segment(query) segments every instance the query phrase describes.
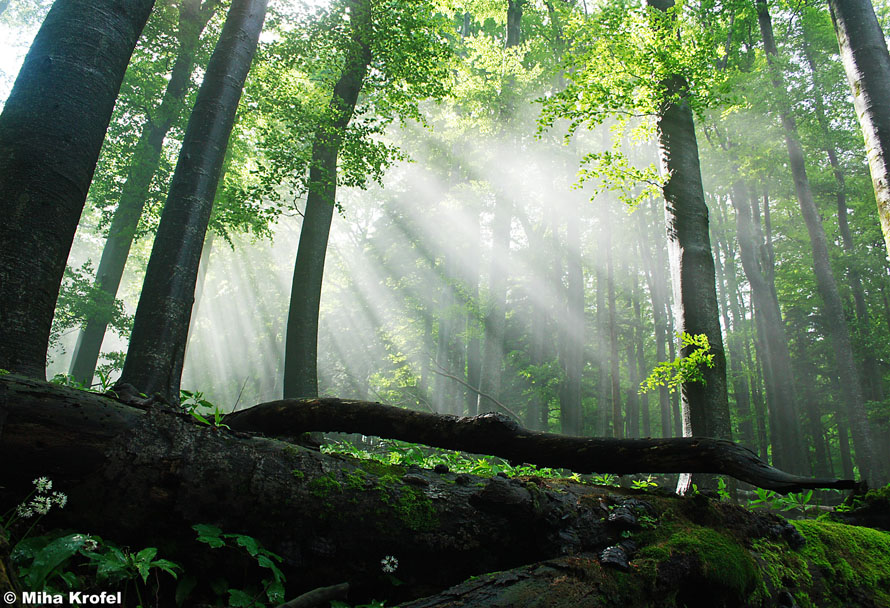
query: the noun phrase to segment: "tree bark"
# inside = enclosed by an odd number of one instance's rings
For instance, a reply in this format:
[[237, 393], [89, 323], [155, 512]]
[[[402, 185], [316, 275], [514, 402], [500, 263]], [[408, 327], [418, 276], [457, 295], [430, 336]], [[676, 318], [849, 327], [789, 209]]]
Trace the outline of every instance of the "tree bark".
[[[686, 99], [688, 86], [684, 78], [678, 75], [671, 75], [663, 81], [664, 99], [656, 116], [662, 173], [668, 178], [663, 188], [675, 302], [676, 330], [693, 335], [703, 334], [707, 336], [713, 356], [713, 367], [703, 369], [704, 382], [683, 384], [681, 389], [683, 410], [683, 436], [699, 435], [729, 439], [731, 434], [726, 378], [726, 360], [720, 328], [715, 283], [715, 273], [708, 228], [708, 210], [704, 199], [697, 143], [692, 112]], [[667, 11], [674, 4], [673, 0], [647, 0], [646, 5], [661, 11]], [[687, 347], [680, 353], [686, 357], [692, 350]], [[684, 475], [679, 485], [688, 485], [689, 481]]]
[[828, 0], [838, 42], [842, 61], [851, 89], [855, 108], [863, 132], [885, 245], [890, 253], [890, 106], [886, 103], [890, 96], [890, 57], [883, 33], [870, 0]]
[[[810, 237], [816, 281], [819, 293], [823, 301], [823, 309], [830, 332], [837, 367], [852, 432], [857, 464], [864, 479], [881, 483], [885, 478], [884, 465], [875, 460], [869, 423], [866, 413], [860, 380], [856, 369], [849, 329], [835, 279], [829, 261], [827, 240], [812, 193], [806, 171], [803, 152], [797, 133], [796, 122], [786, 104], [781, 103], [780, 111], [789, 157], [790, 166], [800, 208]], [[756, 0], [758, 18], [766, 52], [772, 69], [772, 82], [777, 93], [784, 90], [783, 79], [773, 64], [778, 52], [775, 42], [766, 0]]]
[[258, 42], [266, 12], [267, 0], [235, 0], [229, 12], [218, 43], [210, 60], [192, 112], [150, 257], [136, 314], [129, 347], [120, 382], [130, 384], [145, 394], [159, 394], [170, 403], [178, 403], [182, 368], [201, 252], [228, 143], [242, 91]]
[[[99, 264], [94, 285], [104, 294], [103, 303], [113, 302], [120, 284], [129, 253], [152, 181], [159, 165], [162, 147], [169, 130], [184, 110], [184, 99], [188, 91], [199, 39], [207, 23], [218, 7], [218, 0], [208, 0], [202, 8], [200, 0], [187, 0], [181, 3], [178, 28], [179, 50], [162, 101], [144, 124], [130, 164]], [[109, 320], [106, 315], [94, 314], [86, 318], [78, 336], [69, 372], [81, 384], [88, 386], [92, 383], [104, 336]]]
[[327, 121], [316, 132], [310, 164], [309, 189], [294, 269], [285, 345], [284, 396], [289, 398], [312, 397], [318, 395], [317, 358], [318, 321], [325, 259], [333, 212], [336, 202], [337, 174], [337, 161], [342, 140], [355, 108], [370, 63], [371, 7], [369, 0], [349, 0], [351, 37], [342, 73], [337, 82], [329, 105]]
[[154, 4], [153, 0], [60, 0], [53, 5], [36, 36], [0, 117], [0, 262], [0, 368], [19, 372], [35, 377], [45, 378], [46, 353], [55, 305], [69, 252], [128, 61]]

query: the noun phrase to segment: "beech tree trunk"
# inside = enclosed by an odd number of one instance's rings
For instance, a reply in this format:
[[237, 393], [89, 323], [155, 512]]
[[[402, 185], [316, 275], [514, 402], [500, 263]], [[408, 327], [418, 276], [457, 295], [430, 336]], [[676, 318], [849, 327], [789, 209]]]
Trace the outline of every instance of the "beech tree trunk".
[[[882, 482], [885, 478], [884, 464], [876, 461], [869, 423], [866, 413], [861, 384], [855, 365], [849, 329], [828, 255], [828, 244], [806, 172], [803, 152], [797, 133], [796, 122], [786, 104], [781, 103], [780, 113], [786, 141], [792, 175], [799, 204], [810, 238], [816, 280], [832, 342], [837, 367], [852, 432], [856, 461], [863, 478], [875, 482]], [[780, 94], [784, 89], [782, 77], [773, 64], [778, 52], [774, 38], [766, 0], [756, 0], [758, 18], [767, 56], [773, 70], [772, 78], [775, 91]]]
[[[707, 335], [714, 366], [703, 369], [704, 383], [684, 383], [682, 387], [683, 436], [697, 435], [730, 439], [731, 433], [726, 378], [726, 361], [719, 321], [715, 282], [715, 272], [708, 227], [708, 211], [704, 198], [693, 115], [686, 99], [688, 85], [680, 75], [671, 75], [662, 83], [666, 94], [656, 117], [662, 172], [668, 178], [663, 188], [675, 302], [676, 331], [696, 335]], [[674, 5], [673, 0], [647, 0], [646, 5], [665, 12]], [[689, 479], [681, 476], [680, 485], [688, 485]], [[688, 355], [692, 348], [686, 347], [680, 354]]]
[[863, 132], [885, 245], [890, 253], [890, 106], [886, 103], [890, 96], [890, 57], [883, 33], [870, 0], [828, 0], [838, 41], [842, 61], [851, 89], [855, 108]]
[[329, 105], [327, 121], [316, 132], [310, 164], [309, 188], [294, 270], [285, 344], [284, 397], [315, 397], [318, 393], [317, 364], [317, 348], [319, 313], [325, 259], [333, 212], [336, 203], [337, 163], [341, 143], [353, 114], [371, 59], [369, 38], [371, 34], [371, 6], [369, 0], [350, 0], [350, 47], [347, 51], [343, 70], [337, 82]]
[[[202, 7], [201, 0], [186, 0], [181, 3], [178, 28], [179, 50], [161, 103], [152, 112], [142, 128], [111, 224], [99, 264], [94, 284], [105, 296], [100, 304], [110, 305], [116, 296], [149, 190], [150, 185], [159, 165], [162, 147], [168, 131], [181, 115], [195, 62], [195, 55], [201, 33], [219, 5], [219, 0], [208, 0]], [[81, 384], [88, 386], [92, 383], [104, 336], [109, 320], [106, 315], [92, 314], [86, 318], [78, 336], [69, 372]]]
[[170, 403], [178, 403], [182, 369], [201, 253], [217, 187], [237, 108], [263, 25], [268, 0], [235, 0], [230, 9], [218, 43], [210, 60], [191, 115], [146, 272], [124, 368], [119, 382], [134, 385], [141, 393], [159, 394]]
[[41, 378], [45, 377], [46, 354], [55, 305], [67, 260], [111, 115], [131, 55], [152, 8], [155, 0], [59, 0], [54, 3], [33, 42], [0, 117], [0, 265], [0, 368]]

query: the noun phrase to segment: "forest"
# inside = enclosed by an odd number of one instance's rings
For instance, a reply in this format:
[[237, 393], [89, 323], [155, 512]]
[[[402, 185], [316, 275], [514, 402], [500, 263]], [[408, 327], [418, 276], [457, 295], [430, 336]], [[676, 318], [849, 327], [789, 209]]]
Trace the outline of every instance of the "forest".
[[0, 320], [0, 589], [7, 605], [358, 607], [890, 607], [890, 52], [890, 1], [872, 0], [0, 0]]

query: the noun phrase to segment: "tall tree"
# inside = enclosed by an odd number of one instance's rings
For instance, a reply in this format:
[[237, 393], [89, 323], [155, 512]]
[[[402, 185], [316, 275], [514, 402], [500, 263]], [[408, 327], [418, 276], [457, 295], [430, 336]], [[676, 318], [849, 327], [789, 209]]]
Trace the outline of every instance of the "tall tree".
[[[866, 412], [860, 380], [855, 366], [850, 334], [836, 282], [830, 265], [827, 240], [813, 196], [806, 170], [803, 150], [797, 134], [796, 122], [787, 104], [780, 101], [779, 111], [789, 157], [789, 161], [798, 201], [810, 238], [814, 269], [818, 290], [823, 301], [824, 313], [831, 335], [835, 359], [851, 427], [857, 462], [862, 478], [873, 481], [883, 479], [883, 467], [874, 458], [870, 427]], [[776, 65], [778, 51], [773, 32], [772, 23], [766, 0], [755, 0], [760, 28], [766, 53], [770, 64], [773, 87], [780, 98], [784, 88], [782, 76]]]
[[234, 0], [228, 14], [218, 43], [211, 57], [186, 130], [180, 155], [155, 239], [135, 317], [129, 349], [119, 383], [129, 383], [145, 394], [158, 393], [170, 402], [178, 403], [180, 381], [200, 259], [206, 232], [236, 112], [264, 22], [268, 0]]
[[316, 397], [318, 393], [317, 359], [318, 319], [325, 259], [333, 212], [336, 202], [337, 176], [337, 162], [346, 129], [352, 117], [372, 58], [370, 45], [371, 27], [371, 0], [349, 0], [349, 38], [342, 70], [333, 90], [326, 117], [317, 130], [313, 144], [307, 198], [294, 270], [285, 347], [284, 398]]
[[218, 0], [185, 0], [180, 3], [177, 33], [178, 39], [178, 52], [161, 102], [151, 113], [143, 125], [111, 223], [107, 239], [97, 270], [95, 282], [96, 292], [104, 295], [101, 302], [94, 300], [93, 312], [85, 320], [79, 333], [70, 368], [70, 373], [80, 384], [89, 385], [92, 381], [109, 317], [102, 313], [117, 294], [129, 253], [145, 203], [148, 198], [150, 185], [160, 163], [162, 148], [168, 132], [182, 113], [194, 65], [199, 39], [207, 23], [219, 6]]
[[[485, 334], [483, 342], [480, 375], [480, 391], [496, 398], [500, 390], [503, 359], [504, 330], [506, 325], [506, 296], [507, 292], [506, 277], [503, 268], [509, 252], [510, 231], [512, 219], [511, 202], [505, 192], [498, 192], [495, 197], [494, 217], [492, 221], [492, 250], [490, 264], [488, 299], [488, 307], [485, 318]], [[507, 0], [506, 23], [506, 47], [508, 51], [518, 46], [521, 42], [522, 32], [521, 28], [524, 0]], [[501, 100], [500, 114], [498, 118], [503, 124], [510, 119], [516, 110], [511, 96], [516, 83], [510, 78]], [[482, 413], [492, 410], [493, 404], [480, 393], [477, 404], [477, 412]]]
[[4, 219], [0, 226], [0, 351], [0, 368], [36, 377], [45, 376], [46, 353], [55, 304], [69, 252], [107, 128], [129, 59], [152, 9], [155, 0], [57, 0], [37, 34], [0, 116], [0, 211]]
[[828, 0], [842, 60], [852, 92], [854, 104], [863, 133], [886, 248], [890, 253], [890, 105], [886, 104], [890, 96], [890, 57], [884, 35], [876, 16], [871, 0]]
[[850, 261], [847, 270], [847, 277], [853, 297], [858, 334], [865, 339], [858, 341], [861, 346], [858, 350], [862, 357], [863, 387], [867, 390], [866, 397], [870, 400], [879, 401], [883, 400], [882, 377], [874, 351], [869, 339], [869, 312], [859, 270], [852, 258], [854, 254], [854, 242], [848, 219], [847, 188], [845, 171], [841, 165], [835, 141], [836, 137], [828, 117], [825, 105], [824, 89], [809, 38], [811, 28], [807, 27], [807, 19], [802, 19], [803, 33], [801, 40], [803, 53], [813, 84], [813, 111], [821, 132], [821, 146], [826, 154], [834, 175], [836, 186], [835, 196], [836, 200], [838, 228], [841, 238], [841, 244]]
[[[662, 172], [666, 179], [663, 189], [675, 303], [676, 331], [707, 336], [713, 358], [713, 366], [703, 370], [704, 382], [683, 383], [681, 397], [684, 436], [698, 435], [730, 439], [731, 435], [726, 379], [726, 360], [719, 322], [714, 261], [711, 248], [708, 224], [708, 209], [705, 203], [692, 109], [689, 104], [689, 86], [683, 75], [668, 72], [661, 84], [664, 94], [657, 110], [656, 122]], [[646, 5], [652, 8], [653, 27], [660, 39], [675, 35], [668, 12], [674, 5], [673, 0], [646, 0]], [[689, 480], [683, 477], [678, 490], [683, 491]], [[685, 347], [680, 354], [685, 356], [691, 352], [691, 347]]]

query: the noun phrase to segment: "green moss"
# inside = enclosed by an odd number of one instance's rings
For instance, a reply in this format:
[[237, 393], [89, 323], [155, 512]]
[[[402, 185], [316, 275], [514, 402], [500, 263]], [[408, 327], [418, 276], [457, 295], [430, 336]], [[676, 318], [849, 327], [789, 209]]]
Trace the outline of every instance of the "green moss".
[[738, 597], [746, 597], [757, 587], [758, 573], [754, 561], [748, 552], [740, 543], [730, 536], [712, 529], [693, 525], [674, 528], [674, 532], [664, 540], [646, 547], [640, 551], [639, 557], [660, 561], [679, 553], [697, 557], [701, 567], [701, 574], [705, 581], [730, 595]]
[[394, 476], [400, 478], [405, 472], [405, 468], [398, 465], [385, 464], [375, 460], [365, 459], [355, 459], [356, 466], [370, 474], [380, 477], [390, 477]]
[[305, 473], [302, 471], [298, 469], [293, 469], [291, 472], [293, 476], [297, 479], [301, 480], [305, 478]]
[[[890, 534], [869, 528], [819, 521], [799, 521], [793, 523], [807, 541], [801, 552], [822, 577], [827, 579], [825, 587], [832, 600], [853, 597], [858, 590], [867, 589], [873, 592], [877, 605], [890, 605]], [[843, 605], [842, 600], [836, 605]]]
[[368, 481], [368, 475], [363, 469], [355, 469], [354, 471], [345, 473], [344, 478], [344, 482], [347, 488], [351, 490], [358, 491], [364, 490]]
[[408, 528], [414, 531], [425, 531], [434, 529], [438, 526], [439, 520], [431, 501], [421, 489], [406, 484], [399, 488], [381, 488], [381, 495], [385, 503], [393, 508], [399, 520], [405, 524]]
[[324, 498], [334, 493], [338, 493], [342, 492], [342, 485], [331, 475], [324, 475], [313, 479], [309, 482], [308, 486], [310, 493], [319, 498]]

